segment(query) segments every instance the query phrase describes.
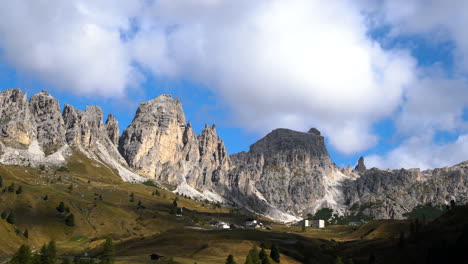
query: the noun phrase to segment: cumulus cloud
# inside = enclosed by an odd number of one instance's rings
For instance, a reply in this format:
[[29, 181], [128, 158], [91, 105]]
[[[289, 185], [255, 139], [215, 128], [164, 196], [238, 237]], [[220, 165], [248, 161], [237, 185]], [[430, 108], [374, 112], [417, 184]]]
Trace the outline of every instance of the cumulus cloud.
[[[286, 127], [303, 130], [315, 125], [329, 137], [331, 144], [340, 151], [348, 154], [363, 150], [375, 144], [377, 139], [370, 129], [372, 122], [392, 113], [400, 102], [405, 86], [414, 78], [414, 61], [404, 50], [385, 51], [379, 44], [368, 37], [364, 18], [357, 7], [346, 1], [288, 1], [278, 0], [274, 1], [236, 1], [235, 8], [231, 1], [189, 1], [198, 4], [190, 8], [191, 14], [187, 14], [186, 1], [158, 1], [152, 10], [148, 12], [145, 28], [172, 29], [153, 31], [164, 35], [157, 39], [166, 39], [166, 44], [156, 45], [164, 47], [164, 52], [155, 55], [161, 59], [149, 57], [139, 57], [138, 62], [159, 74], [170, 74], [177, 73], [206, 83], [232, 107], [238, 123], [252, 130], [263, 133], [277, 127]], [[148, 35], [145, 29], [137, 35]], [[151, 53], [151, 46], [146, 46], [149, 50], [142, 54]], [[137, 37], [139, 45], [145, 40]]]
[[2, 4], [0, 11], [0, 40], [2, 55], [11, 64], [21, 71], [52, 84], [61, 89], [66, 89], [79, 94], [95, 94], [103, 96], [123, 96], [125, 88], [134, 84], [136, 76], [125, 46], [120, 37], [120, 31], [128, 28], [128, 16], [132, 14], [135, 8], [129, 4], [113, 9], [113, 1], [25, 1], [8, 1]]
[[370, 155], [364, 159], [366, 159], [366, 165], [369, 167], [376, 167], [384, 169], [389, 168], [393, 169], [408, 168], [415, 168], [428, 169], [440, 167], [451, 166], [459, 163], [465, 161], [468, 156], [468, 134], [461, 134], [456, 141], [446, 144], [437, 144], [433, 142], [433, 137], [429, 135], [414, 136], [405, 141], [402, 145], [392, 150], [384, 155]]
[[[238, 125], [261, 134], [277, 127], [286, 127], [305, 131], [312, 126], [319, 128], [328, 138], [334, 148], [344, 154], [353, 154], [370, 148], [379, 142], [379, 138], [371, 126], [383, 118], [393, 118], [399, 134], [407, 139], [404, 144], [393, 151], [410, 151], [415, 133], [432, 135], [438, 131], [466, 131], [461, 114], [466, 104], [466, 80], [462, 73], [468, 70], [465, 60], [468, 49], [468, 37], [463, 29], [466, 21], [460, 8], [438, 1], [377, 1], [362, 0], [358, 1], [261, 0], [257, 1], [191, 0], [120, 1], [118, 6], [112, 0], [39, 1], [18, 0], [5, 2], [0, 12], [0, 47], [9, 63], [18, 69], [63, 89], [69, 89], [80, 94], [123, 97], [140, 80], [141, 70], [163, 78], [181, 78], [203, 83], [231, 109], [234, 122]], [[429, 75], [427, 69], [422, 69], [408, 51], [399, 47], [385, 48], [368, 34], [370, 30], [387, 25], [392, 29], [387, 38], [417, 34], [437, 43], [449, 40], [456, 42], [456, 77], [448, 78], [443, 74]], [[390, 155], [374, 159], [392, 163]]]

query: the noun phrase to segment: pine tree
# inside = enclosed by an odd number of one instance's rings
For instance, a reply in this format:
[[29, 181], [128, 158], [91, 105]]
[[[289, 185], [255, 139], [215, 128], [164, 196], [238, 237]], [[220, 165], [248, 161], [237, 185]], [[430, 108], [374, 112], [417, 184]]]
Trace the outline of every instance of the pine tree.
[[25, 245], [22, 245], [12, 258], [10, 262], [10, 263], [15, 264], [31, 264], [32, 262], [31, 252], [29, 246]]
[[71, 183], [68, 188], [69, 193], [71, 193], [72, 192], [74, 187], [73, 186]]
[[50, 264], [51, 262], [49, 258], [48, 250], [46, 244], [44, 244], [41, 248], [39, 256], [40, 256], [40, 263], [43, 264]]
[[6, 219], [7, 222], [11, 224], [14, 224], [15, 222], [15, 216], [13, 211], [12, 210]]
[[43, 199], [45, 201], [49, 200], [48, 199], [48, 195], [45, 195]]
[[23, 232], [23, 236], [26, 238], [29, 238], [29, 234], [28, 229], [24, 229], [26, 230]]
[[280, 256], [279, 249], [277, 244], [273, 244], [271, 250], [270, 255], [271, 259], [278, 263], [280, 263]]
[[263, 247], [260, 251], [259, 256], [260, 259], [262, 264], [270, 264], [270, 262], [268, 256], [265, 251]]
[[4, 187], [3, 186], [3, 179], [1, 175], [0, 177], [0, 188]]
[[3, 211], [1, 215], [2, 220], [3, 219], [6, 219], [8, 215], [9, 214], [5, 211]]
[[109, 237], [108, 237], [105, 242], [104, 247], [102, 254], [101, 261], [100, 263], [105, 264], [112, 264], [114, 263], [115, 255], [115, 248], [113, 244], [112, 239]]
[[128, 196], [130, 197], [130, 202], [134, 202], [134, 193], [132, 193]]
[[141, 200], [139, 200], [137, 206], [140, 207], [142, 206], [142, 204]]
[[249, 255], [251, 256], [252, 264], [261, 264], [262, 262], [260, 258], [259, 259], [259, 255], [258, 248], [256, 246], [252, 246], [254, 247], [249, 251]]
[[20, 185], [17, 190], [16, 193], [17, 194], [21, 194], [23, 191], [22, 186]]
[[226, 258], [225, 264], [236, 264], [236, 261], [235, 263], [234, 258], [232, 254], [230, 254], [229, 256], [228, 254], [227, 260]]
[[176, 197], [173, 201], [173, 207], [176, 207], [177, 209], [178, 205], [178, 198]]
[[15, 185], [16, 184], [12, 183], [11, 184], [7, 189], [8, 192], [14, 192], [15, 190]]
[[48, 245], [47, 246], [47, 254], [49, 259], [49, 263], [51, 264], [55, 264], [57, 260], [57, 258], [56, 243], [54, 241], [50, 241]]
[[337, 256], [335, 260], [335, 264], [344, 264], [341, 257], [339, 256]]
[[68, 215], [65, 219], [65, 223], [66, 225], [71, 227], [75, 226], [75, 223], [74, 216], [75, 215], [72, 214]]
[[63, 201], [60, 202], [58, 207], [56, 207], [56, 210], [61, 213], [65, 212], [66, 208]]
[[249, 253], [246, 258], [245, 264], [254, 264], [252, 258], [253, 257], [249, 254], [251, 253]]

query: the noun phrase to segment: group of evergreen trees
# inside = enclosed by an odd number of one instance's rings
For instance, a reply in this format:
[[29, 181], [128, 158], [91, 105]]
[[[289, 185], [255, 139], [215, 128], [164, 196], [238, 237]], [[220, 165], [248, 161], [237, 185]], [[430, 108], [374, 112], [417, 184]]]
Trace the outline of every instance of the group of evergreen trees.
[[65, 223], [66, 225], [71, 227], [75, 226], [75, 221], [73, 213], [71, 213], [69, 207], [66, 207], [63, 201], [62, 200], [56, 208], [57, 211], [62, 214], [67, 213], [69, 213], [65, 218]]
[[[57, 254], [56, 245], [54, 241], [52, 241], [47, 244], [42, 246], [40, 252], [35, 254], [32, 253], [29, 246], [25, 245], [21, 246], [11, 259], [10, 264], [54, 264], [58, 263], [58, 258]], [[99, 258], [100, 259], [99, 264], [113, 264], [115, 261], [115, 248], [113, 244], [112, 240], [109, 236], [105, 241], [103, 250]], [[82, 259], [79, 257], [75, 257], [72, 263], [79, 264], [88, 264], [95, 263], [94, 259]], [[70, 260], [67, 258], [63, 258], [61, 264], [69, 264]]]
[[8, 213], [7, 211], [3, 211], [1, 215], [1, 217], [2, 219], [7, 221], [10, 224], [15, 224], [15, 215], [13, 211], [11, 211]]
[[12, 264], [55, 264], [57, 261], [57, 256], [56, 245], [54, 241], [50, 241], [47, 245], [43, 245], [39, 253], [33, 255], [28, 245], [22, 245], [12, 258], [10, 262]]
[[[264, 247], [263, 246], [259, 252], [258, 248], [254, 245], [246, 257], [245, 264], [271, 264], [271, 263], [270, 259], [274, 261], [274, 263], [280, 263], [280, 255], [278, 246], [274, 243], [271, 247], [270, 255], [267, 254]], [[229, 264], [236, 264], [233, 255], [229, 255], [224, 263]]]
[[[9, 186], [2, 190], [4, 191], [2, 192], [8, 192], [12, 193], [14, 192], [18, 195], [22, 193], [23, 191], [22, 185], [19, 185], [17, 189], [15, 183], [11, 183]], [[0, 176], [0, 188], [3, 188], [3, 180], [2, 176]]]

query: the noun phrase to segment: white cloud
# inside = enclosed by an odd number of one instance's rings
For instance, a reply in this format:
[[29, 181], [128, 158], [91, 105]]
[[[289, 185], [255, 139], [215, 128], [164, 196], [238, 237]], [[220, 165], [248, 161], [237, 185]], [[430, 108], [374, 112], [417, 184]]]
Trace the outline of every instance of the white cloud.
[[393, 169], [408, 168], [416, 168], [427, 169], [454, 165], [466, 160], [468, 156], [468, 134], [462, 134], [454, 142], [446, 144], [437, 144], [433, 142], [433, 137], [429, 135], [414, 136], [405, 141], [402, 145], [383, 155], [371, 155], [365, 158], [366, 167], [376, 167], [384, 169], [389, 168]]
[[[119, 1], [118, 5], [112, 0], [34, 1], [17, 0], [3, 3], [0, 13], [0, 47], [9, 63], [20, 70], [63, 89], [68, 89], [79, 94], [123, 97], [133, 85], [137, 85], [141, 74], [135, 64], [158, 77], [182, 78], [204, 83], [225, 103], [232, 109], [233, 120], [240, 126], [263, 134], [276, 127], [286, 127], [305, 131], [312, 126], [319, 128], [337, 150], [348, 155], [368, 149], [378, 143], [379, 137], [371, 128], [374, 123], [383, 118], [393, 118], [399, 135], [407, 138], [406, 143], [393, 151], [411, 150], [413, 136], [423, 134], [432, 135], [438, 131], [465, 133], [467, 128], [460, 115], [467, 104], [466, 81], [462, 74], [467, 72], [468, 34], [464, 29], [467, 21], [463, 13], [465, 8], [441, 1], [383, 1], [377, 6], [375, 1], [283, 0], [236, 1], [220, 0], [191, 0]], [[395, 48], [387, 50], [369, 36], [369, 28], [383, 24], [391, 25], [392, 32], [386, 37], [419, 34], [436, 43], [449, 40], [454, 41], [457, 60], [455, 77], [451, 79], [418, 67], [414, 58], [405, 50]], [[372, 12], [373, 16], [365, 16], [363, 11]], [[388, 155], [382, 161], [393, 162]], [[437, 147], [428, 138], [429, 146]]]
[[5, 59], [19, 70], [52, 84], [61, 89], [66, 89], [79, 94], [95, 94], [103, 96], [123, 96], [126, 87], [133, 84], [135, 76], [134, 70], [130, 64], [130, 59], [126, 51], [126, 47], [120, 38], [120, 30], [125, 30], [128, 26], [128, 17], [134, 8], [128, 5], [112, 8], [114, 1], [8, 1], [3, 3], [0, 12], [0, 43]]
[[[344, 153], [354, 153], [365, 149], [378, 142], [370, 129], [372, 122], [392, 113], [400, 103], [405, 86], [414, 77], [413, 60], [405, 51], [385, 51], [374, 41], [368, 38], [364, 18], [356, 7], [346, 1], [278, 1], [237, 1], [235, 7], [228, 1], [190, 1], [197, 4], [195, 8], [191, 8], [192, 15], [188, 15], [186, 3], [182, 1], [159, 1], [149, 15], [147, 28], [173, 28], [170, 32], [159, 30], [167, 40], [165, 51], [159, 60], [141, 56], [138, 61], [158, 74], [165, 73], [168, 57], [173, 63], [166, 74], [178, 73], [206, 83], [231, 106], [240, 125], [262, 133], [277, 127], [286, 127], [303, 130], [315, 125], [329, 136], [334, 147]], [[147, 45], [148, 51], [143, 54], [151, 53], [151, 47]], [[141, 35], [146, 36], [148, 32], [142, 31]]]

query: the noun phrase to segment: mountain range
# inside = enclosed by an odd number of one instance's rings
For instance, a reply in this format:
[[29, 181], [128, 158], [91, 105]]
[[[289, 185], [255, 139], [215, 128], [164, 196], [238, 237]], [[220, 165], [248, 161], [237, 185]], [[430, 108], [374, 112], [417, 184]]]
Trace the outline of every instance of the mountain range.
[[121, 134], [117, 119], [110, 113], [104, 124], [102, 110], [97, 106], [87, 106], [84, 112], [66, 104], [61, 111], [59, 102], [45, 90], [28, 98], [20, 89], [9, 89], [0, 93], [0, 164], [48, 168], [66, 166], [71, 157], [82, 153], [101, 166], [108, 168], [125, 181], [136, 182], [151, 180], [176, 192], [193, 198], [235, 205], [282, 222], [296, 221], [323, 208], [333, 209], [338, 215], [353, 215], [362, 214], [377, 219], [401, 219], [419, 205], [443, 206], [453, 201], [460, 203], [468, 203], [468, 161], [454, 166], [422, 171], [418, 169], [382, 170], [375, 168], [367, 169], [362, 157], [354, 169], [337, 167], [331, 160], [320, 132], [314, 128], [305, 133], [282, 128], [274, 130], [252, 145], [248, 151], [229, 155], [223, 140], [218, 136], [215, 125], [207, 125], [198, 136], [187, 121], [180, 100], [169, 95], [161, 95], [154, 99], [140, 104], [131, 124]]

